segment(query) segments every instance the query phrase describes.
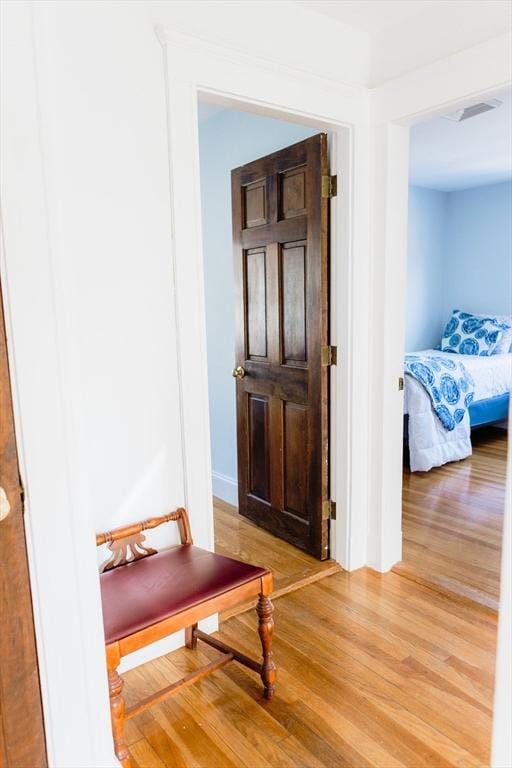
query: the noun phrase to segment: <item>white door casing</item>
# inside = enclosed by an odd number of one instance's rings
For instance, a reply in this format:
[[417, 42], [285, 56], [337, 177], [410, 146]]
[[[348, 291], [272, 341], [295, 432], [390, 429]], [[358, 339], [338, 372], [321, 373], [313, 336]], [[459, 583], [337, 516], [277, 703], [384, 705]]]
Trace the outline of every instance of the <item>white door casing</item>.
[[[340, 92], [339, 84], [275, 66], [180, 33], [160, 28], [158, 34], [164, 48], [167, 78], [171, 200], [174, 236], [173, 255], [177, 302], [177, 328], [186, 473], [187, 502], [194, 517], [194, 510], [209, 510], [211, 527], [211, 478], [208, 458], [209, 434], [207, 395], [206, 343], [199, 182], [199, 151], [197, 129], [197, 100], [199, 95], [237, 107], [290, 120], [294, 119], [332, 132], [334, 136], [330, 171], [338, 175], [339, 191], [332, 208], [332, 343], [338, 345], [340, 363], [332, 371], [332, 406], [331, 478], [332, 496], [337, 500], [338, 518], [331, 533], [334, 556], [345, 568], [352, 569], [365, 564], [367, 483], [355, 474], [363, 467], [367, 430], [367, 409], [357, 409], [357, 427], [353, 429], [353, 391], [360, 403], [366, 400], [367, 375], [368, 313], [363, 292], [368, 293], [368, 200], [367, 189], [369, 165], [367, 132], [368, 106], [367, 93], [349, 87]], [[350, 301], [355, 280], [360, 301], [355, 305]], [[357, 355], [352, 346], [352, 328], [357, 328]], [[358, 515], [351, 519], [352, 509], [358, 509]]]

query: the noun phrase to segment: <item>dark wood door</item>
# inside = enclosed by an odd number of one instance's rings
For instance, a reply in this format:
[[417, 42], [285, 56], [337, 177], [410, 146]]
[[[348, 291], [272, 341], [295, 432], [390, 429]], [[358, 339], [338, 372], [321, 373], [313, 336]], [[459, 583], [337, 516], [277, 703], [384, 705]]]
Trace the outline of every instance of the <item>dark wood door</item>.
[[239, 510], [241, 514], [280, 537], [322, 559], [329, 554], [328, 527], [323, 502], [328, 500], [329, 369], [322, 363], [322, 349], [328, 342], [329, 258], [329, 200], [322, 196], [322, 178], [328, 176], [327, 135], [321, 134], [232, 171], [232, 210], [237, 316], [236, 369], [237, 379], [237, 423]]
[[7, 768], [41, 768], [47, 765], [43, 720], [26, 547], [22, 499], [14, 427], [3, 309], [0, 285], [0, 603], [1, 617], [0, 640], [0, 766]]

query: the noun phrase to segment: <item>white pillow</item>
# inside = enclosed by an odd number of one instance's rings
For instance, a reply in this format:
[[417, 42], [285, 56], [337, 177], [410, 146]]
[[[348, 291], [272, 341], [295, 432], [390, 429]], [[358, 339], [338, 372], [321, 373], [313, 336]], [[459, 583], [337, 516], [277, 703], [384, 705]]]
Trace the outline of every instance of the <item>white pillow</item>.
[[510, 326], [508, 329], [503, 329], [502, 336], [498, 342], [492, 354], [505, 354], [512, 351], [512, 315], [495, 315], [494, 318], [498, 324]]

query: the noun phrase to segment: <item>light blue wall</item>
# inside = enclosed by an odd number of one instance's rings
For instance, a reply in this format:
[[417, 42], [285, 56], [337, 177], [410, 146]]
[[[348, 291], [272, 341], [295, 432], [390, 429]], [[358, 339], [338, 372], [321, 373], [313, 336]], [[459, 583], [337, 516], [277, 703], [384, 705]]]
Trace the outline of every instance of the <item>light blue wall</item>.
[[315, 134], [318, 130], [246, 113], [227, 110], [199, 124], [201, 176], [202, 223], [203, 232], [209, 390], [212, 462], [214, 493], [232, 503], [237, 503], [235, 486], [237, 475], [236, 440], [235, 386], [231, 373], [234, 363], [235, 336], [230, 173], [232, 169]]
[[447, 225], [447, 199], [449, 193], [411, 186], [409, 190], [407, 293], [406, 338], [406, 353], [432, 347], [439, 343], [445, 322], [442, 297]]
[[442, 192], [411, 186], [409, 190], [409, 231], [407, 289], [406, 352], [436, 346], [440, 342], [442, 330], [451, 312], [455, 308], [477, 313], [512, 314], [512, 181], [453, 192]]
[[446, 266], [444, 300], [444, 312], [447, 317], [453, 308], [460, 308], [474, 313], [512, 314], [512, 181], [449, 193], [447, 208]]

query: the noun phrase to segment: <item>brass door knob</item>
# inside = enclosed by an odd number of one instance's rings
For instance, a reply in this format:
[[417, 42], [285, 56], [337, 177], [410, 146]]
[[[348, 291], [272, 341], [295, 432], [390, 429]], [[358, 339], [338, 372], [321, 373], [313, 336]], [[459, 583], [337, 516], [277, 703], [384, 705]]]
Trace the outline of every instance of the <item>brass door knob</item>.
[[6, 494], [4, 488], [0, 487], [0, 521], [4, 519], [9, 515], [11, 507]]
[[245, 377], [246, 373], [245, 369], [241, 366], [237, 366], [237, 367], [233, 369], [232, 374], [233, 377], [241, 379]]

